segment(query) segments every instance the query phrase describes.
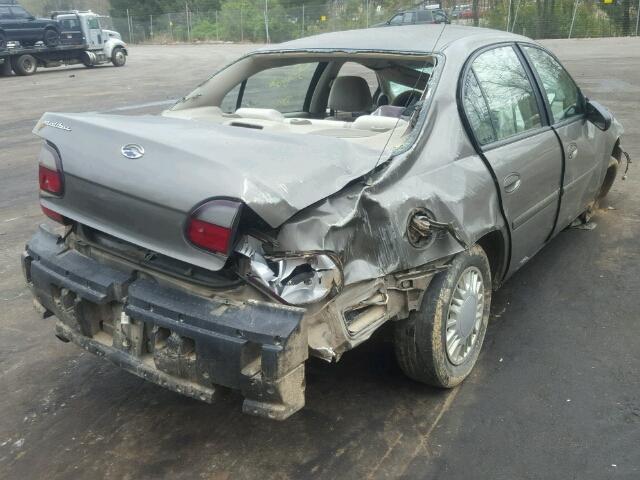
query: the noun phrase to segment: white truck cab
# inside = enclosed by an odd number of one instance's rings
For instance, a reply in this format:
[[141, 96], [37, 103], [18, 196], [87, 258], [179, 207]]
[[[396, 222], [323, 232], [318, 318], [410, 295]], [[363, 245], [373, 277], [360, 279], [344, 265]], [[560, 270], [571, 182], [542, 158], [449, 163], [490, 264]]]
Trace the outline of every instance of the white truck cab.
[[60, 23], [62, 32], [61, 36], [62, 44], [70, 45], [82, 43], [85, 49], [80, 59], [85, 66], [90, 67], [100, 64], [111, 62], [116, 66], [124, 66], [128, 53], [126, 44], [119, 33], [105, 28], [110, 22], [110, 18], [99, 15], [90, 11], [71, 10], [73, 11], [53, 12], [51, 17]]

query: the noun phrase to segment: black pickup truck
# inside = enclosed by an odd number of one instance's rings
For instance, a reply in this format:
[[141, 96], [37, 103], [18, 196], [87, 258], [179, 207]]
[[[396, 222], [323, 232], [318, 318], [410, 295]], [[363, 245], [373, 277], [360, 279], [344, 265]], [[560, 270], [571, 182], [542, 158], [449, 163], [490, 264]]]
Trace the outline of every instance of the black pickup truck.
[[58, 22], [50, 18], [37, 18], [32, 15], [17, 3], [0, 3], [0, 50], [4, 50], [7, 46], [7, 42], [19, 42], [23, 46], [31, 46], [41, 41], [48, 47], [54, 47], [58, 45], [60, 41], [61, 30]]

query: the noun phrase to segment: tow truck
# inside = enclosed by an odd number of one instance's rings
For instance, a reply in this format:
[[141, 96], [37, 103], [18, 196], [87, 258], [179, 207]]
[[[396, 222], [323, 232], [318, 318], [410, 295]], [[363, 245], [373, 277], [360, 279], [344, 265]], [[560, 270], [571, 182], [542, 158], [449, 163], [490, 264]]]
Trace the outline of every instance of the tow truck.
[[104, 28], [102, 25], [108, 21], [108, 17], [101, 16], [91, 11], [70, 10], [53, 12], [51, 18], [59, 22], [61, 26], [61, 38], [58, 46], [48, 47], [41, 42], [33, 46], [22, 46], [18, 42], [8, 43], [5, 49], [0, 50], [0, 74], [9, 75], [14, 71], [17, 75], [26, 76], [34, 74], [39, 67], [47, 68], [65, 65], [82, 64], [89, 68], [110, 62], [117, 67], [125, 66], [128, 54], [127, 44], [123, 40], [118, 32]]

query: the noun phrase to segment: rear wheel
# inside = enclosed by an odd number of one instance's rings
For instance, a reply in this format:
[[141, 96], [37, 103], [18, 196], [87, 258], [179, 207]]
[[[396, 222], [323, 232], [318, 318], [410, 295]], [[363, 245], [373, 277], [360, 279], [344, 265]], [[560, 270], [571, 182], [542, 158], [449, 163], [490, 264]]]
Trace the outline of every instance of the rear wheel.
[[420, 311], [411, 313], [408, 318], [398, 322], [395, 327], [395, 349], [398, 363], [406, 375], [418, 381], [437, 387], [452, 388], [464, 380], [474, 367], [481, 349], [488, 322], [491, 299], [491, 273], [488, 260], [482, 248], [474, 245], [470, 250], [457, 255], [451, 263], [449, 269], [436, 275], [425, 293]]
[[60, 36], [58, 31], [52, 28], [49, 28], [44, 31], [43, 39], [43, 43], [48, 47], [55, 47], [59, 45], [60, 40]]
[[22, 76], [28, 76], [36, 73], [38, 66], [36, 58], [29, 54], [25, 54], [15, 58], [12, 62], [12, 66], [15, 73]]
[[113, 50], [111, 58], [113, 65], [117, 67], [121, 67], [125, 65], [126, 63], [126, 55], [124, 49], [120, 48], [121, 47], [117, 47]]

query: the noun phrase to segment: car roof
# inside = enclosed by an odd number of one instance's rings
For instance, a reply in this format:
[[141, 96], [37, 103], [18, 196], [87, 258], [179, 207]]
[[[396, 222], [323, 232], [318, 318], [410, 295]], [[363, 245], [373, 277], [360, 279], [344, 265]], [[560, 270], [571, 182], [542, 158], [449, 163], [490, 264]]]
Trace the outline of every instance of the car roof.
[[481, 46], [499, 42], [518, 41], [534, 42], [529, 38], [507, 32], [477, 27], [442, 24], [421, 24], [418, 25], [394, 26], [343, 31], [323, 34], [307, 37], [283, 43], [271, 45], [260, 49], [255, 53], [263, 53], [283, 51], [344, 50], [371, 51], [391, 51], [411, 53], [423, 53], [442, 52], [456, 44], [463, 49], [467, 45], [475, 50]]

